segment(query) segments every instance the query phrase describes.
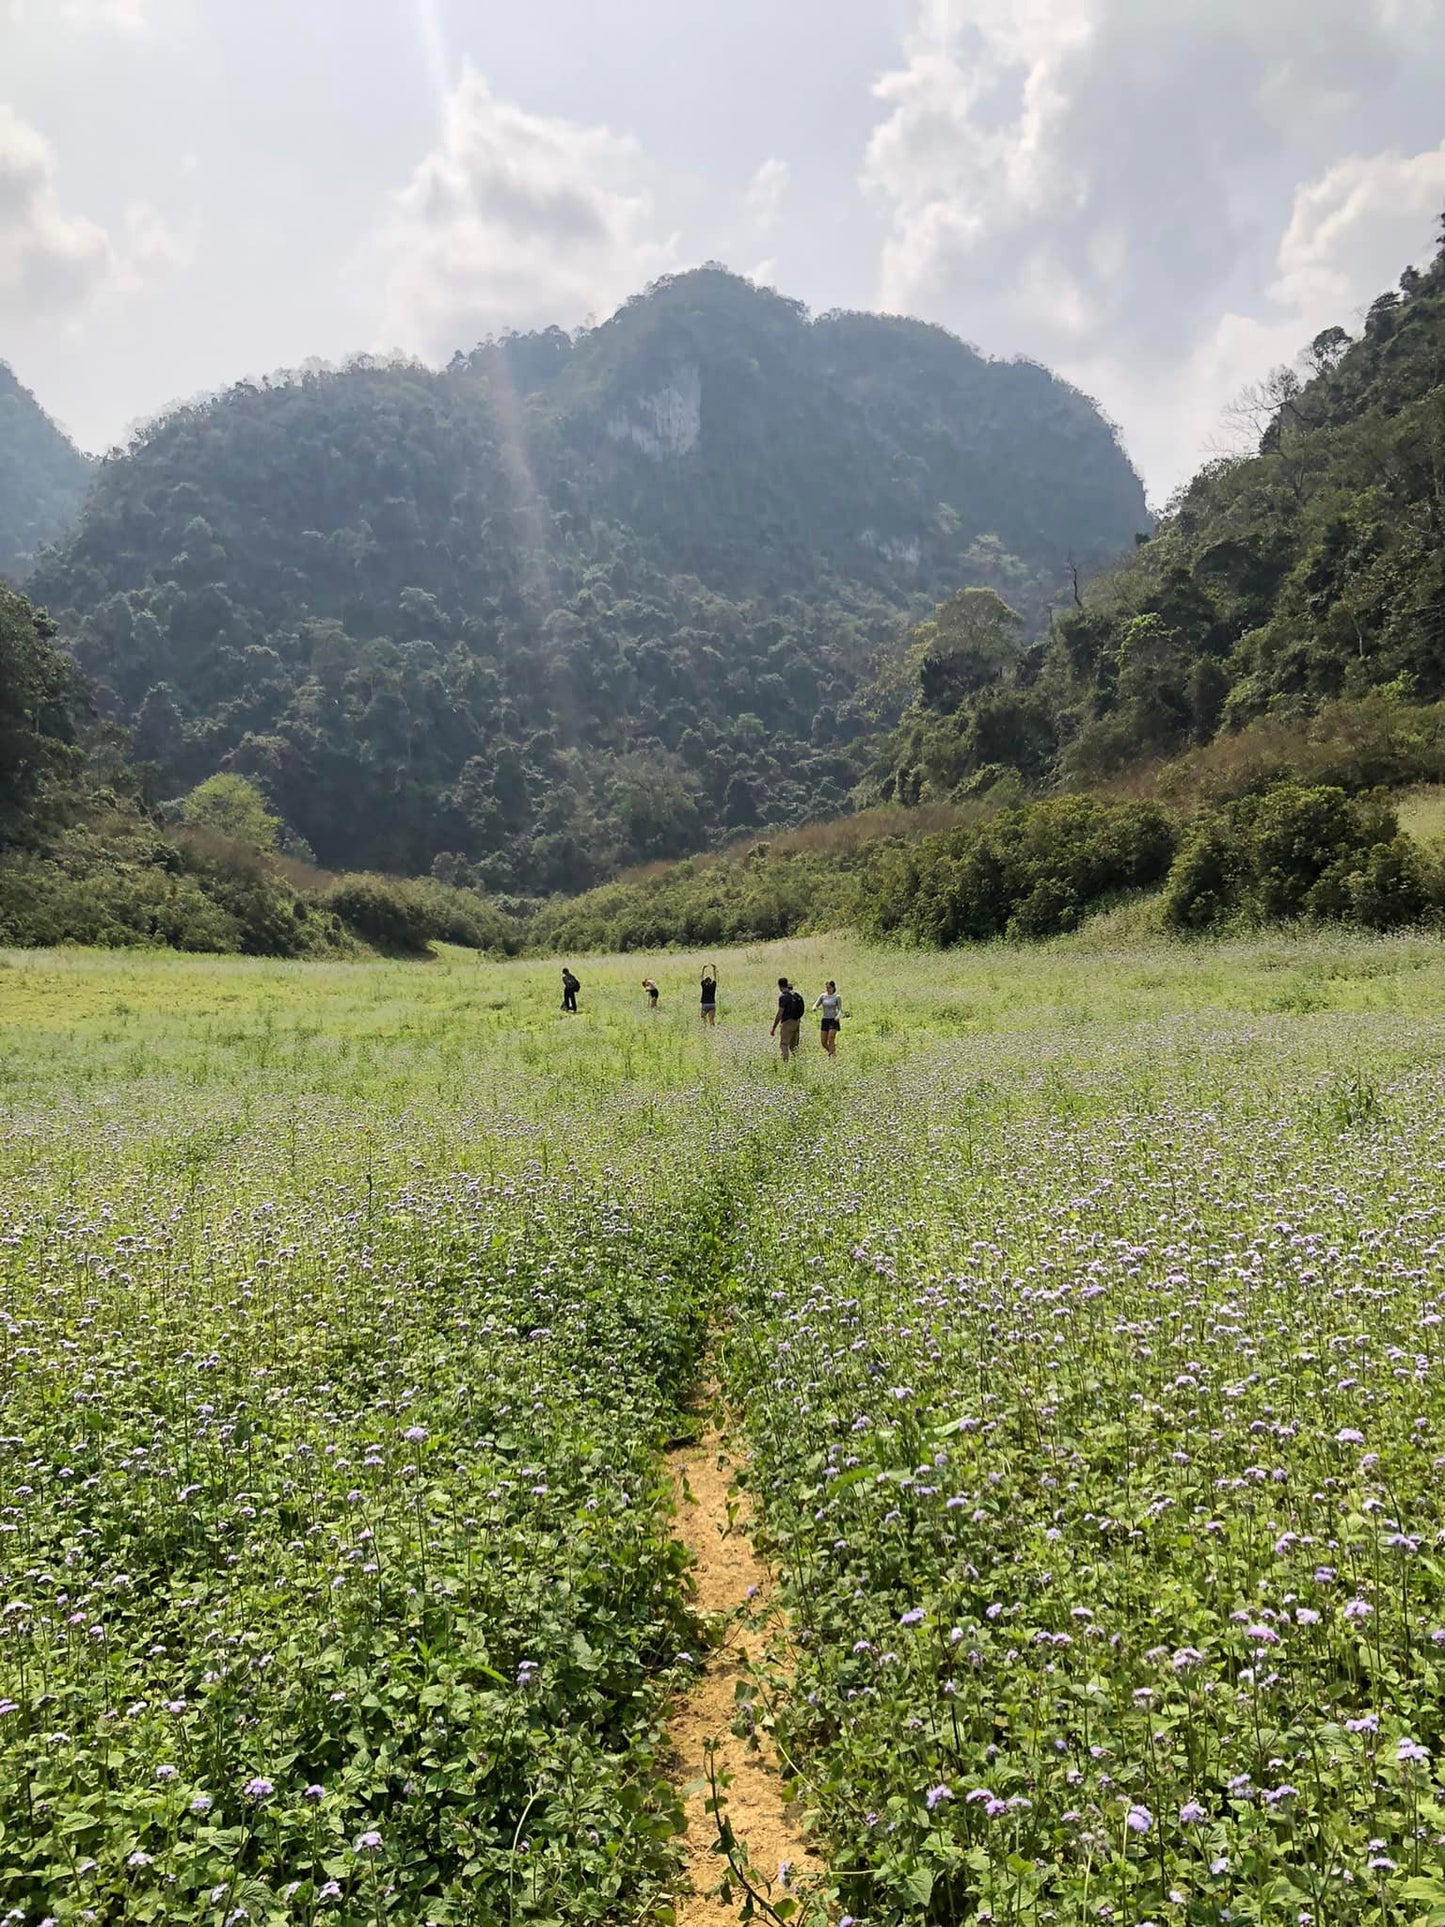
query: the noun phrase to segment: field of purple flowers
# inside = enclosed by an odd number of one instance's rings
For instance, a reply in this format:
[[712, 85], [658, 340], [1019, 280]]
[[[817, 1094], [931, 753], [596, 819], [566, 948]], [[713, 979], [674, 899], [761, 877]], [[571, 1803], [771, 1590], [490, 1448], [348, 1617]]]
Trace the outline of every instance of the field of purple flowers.
[[[583, 962], [583, 1014], [564, 1019], [545, 965], [312, 966], [109, 956], [0, 959], [0, 1920], [8, 1927], [154, 1921], [254, 1927], [665, 1921], [679, 1863], [665, 1719], [699, 1646], [660, 1453], [682, 1431], [709, 1346], [747, 1426], [763, 1533], [792, 1615], [788, 1672], [754, 1714], [772, 1719], [833, 1871], [836, 1923], [1406, 1924], [1445, 1922], [1445, 1394], [1445, 969], [1434, 945], [1403, 939], [1094, 955], [1082, 948], [921, 957], [798, 945], [725, 957], [722, 1021], [708, 1032], [676, 988], [696, 964], [661, 959], [662, 1012], [646, 1013], [637, 959]], [[844, 984], [843, 1054], [780, 1066], [765, 1037], [778, 967]]]
[[833, 1853], [844, 1914], [859, 1922], [1279, 1923], [1299, 1927], [1445, 1920], [1445, 1034], [1438, 1020], [1196, 1014], [1100, 1029], [975, 1039], [918, 1056], [835, 1117], [807, 1173], [760, 1204], [729, 1348], [729, 1371], [755, 1446], [753, 1474], [794, 1619], [798, 1669], [778, 1730]]
[[640, 1026], [630, 1007], [571, 1031], [531, 980], [467, 970], [285, 970], [202, 963], [31, 960], [0, 978], [0, 1019], [35, 994], [0, 1053], [0, 1918], [25, 1923], [622, 1921], [650, 1916], [676, 1880], [676, 1797], [668, 1779], [662, 1720], [697, 1642], [658, 1458], [696, 1375], [725, 1223], [727, 1157], [785, 1127], [801, 1096], [774, 1077], [721, 1141], [712, 1049], [689, 1031]]

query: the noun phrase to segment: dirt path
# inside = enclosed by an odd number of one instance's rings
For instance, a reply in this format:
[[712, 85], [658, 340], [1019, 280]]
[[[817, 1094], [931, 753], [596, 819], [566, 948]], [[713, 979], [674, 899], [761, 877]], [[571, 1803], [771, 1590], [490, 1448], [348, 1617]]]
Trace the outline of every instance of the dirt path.
[[[736, 1486], [726, 1438], [710, 1425], [700, 1442], [668, 1454], [677, 1498], [677, 1533], [693, 1556], [698, 1609], [705, 1614], [725, 1614], [749, 1603], [754, 1610], [735, 1618], [708, 1654], [696, 1683], [670, 1722], [680, 1788], [707, 1779], [706, 1742], [717, 1740], [716, 1767], [733, 1777], [726, 1794], [727, 1816], [738, 1839], [745, 1843], [756, 1883], [764, 1896], [776, 1900], [786, 1891], [777, 1884], [780, 1863], [789, 1862], [794, 1889], [806, 1890], [824, 1871], [786, 1810], [775, 1750], [768, 1736], [760, 1731], [756, 1747], [732, 1733], [736, 1685], [762, 1651], [765, 1637], [756, 1624], [770, 1594], [770, 1577], [748, 1538], [746, 1497]], [[706, 1790], [685, 1795], [687, 1868], [692, 1891], [678, 1895], [675, 1927], [733, 1927], [743, 1896], [735, 1885], [733, 1906], [706, 1897], [725, 1872], [724, 1858], [711, 1850], [718, 1836], [714, 1817], [705, 1811]], [[728, 1501], [734, 1505], [734, 1522], [729, 1528]]]

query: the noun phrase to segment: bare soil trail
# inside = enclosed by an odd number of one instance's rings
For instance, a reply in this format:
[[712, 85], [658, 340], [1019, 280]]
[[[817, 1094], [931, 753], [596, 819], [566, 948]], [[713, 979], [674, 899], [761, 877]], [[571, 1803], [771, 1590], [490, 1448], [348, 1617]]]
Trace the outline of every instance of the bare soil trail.
[[[720, 1642], [704, 1655], [697, 1680], [677, 1708], [669, 1727], [677, 1756], [676, 1781], [684, 1793], [688, 1884], [675, 1902], [676, 1927], [733, 1927], [744, 1896], [735, 1882], [733, 1905], [708, 1897], [728, 1868], [725, 1858], [714, 1850], [718, 1836], [716, 1818], [705, 1810], [709, 1741], [718, 1742], [714, 1760], [719, 1777], [732, 1776], [725, 1793], [727, 1818], [737, 1839], [745, 1845], [755, 1886], [772, 1902], [815, 1885], [825, 1871], [786, 1805], [776, 1752], [768, 1735], [759, 1728], [755, 1744], [734, 1734], [735, 1688], [761, 1659], [767, 1636], [762, 1624], [772, 1594], [771, 1577], [748, 1536], [747, 1500], [734, 1478], [735, 1441], [711, 1423], [700, 1440], [667, 1455], [677, 1502], [676, 1532], [693, 1557], [697, 1610], [706, 1615], [734, 1615]], [[789, 1889], [779, 1885], [780, 1864], [790, 1864]]]

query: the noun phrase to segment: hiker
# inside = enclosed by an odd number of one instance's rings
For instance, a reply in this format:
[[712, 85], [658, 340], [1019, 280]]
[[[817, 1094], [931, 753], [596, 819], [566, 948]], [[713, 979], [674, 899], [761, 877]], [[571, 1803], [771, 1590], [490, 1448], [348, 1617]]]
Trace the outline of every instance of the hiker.
[[833, 980], [828, 980], [824, 992], [815, 1000], [813, 1008], [821, 1011], [821, 1041], [824, 1052], [835, 1057], [842, 1013], [842, 999]]
[[659, 988], [655, 981], [646, 977], [642, 981], [642, 986], [647, 994], [649, 1011], [655, 1013], [658, 1009], [660, 993]]
[[578, 1009], [577, 1000], [577, 993], [581, 986], [580, 981], [571, 971], [569, 967], [563, 966], [562, 971], [563, 994], [562, 1009], [567, 1012], [576, 1013]]
[[705, 1025], [715, 1026], [718, 983], [718, 973], [715, 965], [704, 966], [701, 981], [700, 1013]]
[[782, 1061], [787, 1061], [795, 1055], [798, 1049], [800, 1024], [807, 1007], [802, 994], [793, 988], [786, 976], [778, 979], [779, 995], [777, 1009], [769, 1035], [777, 1034]]

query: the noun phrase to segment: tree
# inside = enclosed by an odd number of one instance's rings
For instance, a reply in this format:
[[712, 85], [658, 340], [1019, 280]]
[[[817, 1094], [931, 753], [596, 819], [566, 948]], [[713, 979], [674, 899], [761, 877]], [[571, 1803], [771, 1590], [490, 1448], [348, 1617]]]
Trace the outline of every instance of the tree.
[[970, 587], [956, 593], [937, 607], [933, 616], [913, 629], [908, 656], [915, 669], [921, 702], [929, 709], [951, 713], [966, 697], [994, 681], [1017, 660], [1020, 617], [993, 589]]
[[1313, 373], [1319, 375], [1331, 372], [1337, 365], [1351, 344], [1351, 338], [1345, 330], [1337, 325], [1326, 328], [1315, 336], [1306, 352], [1306, 359]]
[[233, 840], [263, 850], [274, 850], [284, 829], [283, 820], [270, 809], [260, 791], [243, 776], [221, 771], [198, 785], [182, 800], [180, 811], [182, 822], [208, 827]]
[[82, 753], [76, 742], [76, 721], [84, 703], [78, 678], [70, 663], [53, 647], [54, 625], [22, 596], [0, 584], [0, 846], [18, 838], [36, 823], [65, 781], [78, 771]]

